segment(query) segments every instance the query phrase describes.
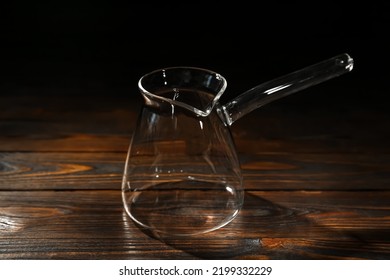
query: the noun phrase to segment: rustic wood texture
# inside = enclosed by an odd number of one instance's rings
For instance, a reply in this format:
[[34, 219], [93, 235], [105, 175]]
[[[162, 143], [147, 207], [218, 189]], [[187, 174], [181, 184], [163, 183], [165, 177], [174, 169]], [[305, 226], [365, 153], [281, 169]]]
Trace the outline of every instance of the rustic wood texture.
[[116, 190], [85, 190], [83, 191], [9, 191], [1, 192], [1, 224], [0, 253], [2, 258], [45, 258], [140, 259], [179, 258], [185, 259], [200, 258], [251, 258], [268, 259], [313, 258], [338, 259], [387, 258], [389, 253], [390, 218], [388, 214], [388, 202], [390, 198], [390, 192], [381, 192], [370, 194], [364, 192], [308, 191], [251, 191], [247, 193], [244, 209], [237, 219], [224, 228], [214, 232], [191, 238], [154, 238], [143, 232], [129, 220], [122, 209], [120, 191]]
[[390, 113], [372, 105], [351, 108], [340, 106], [331, 110], [326, 105], [307, 109], [289, 109], [291, 104], [283, 103], [253, 113], [251, 117], [238, 121], [232, 128], [244, 175], [245, 203], [240, 215], [229, 225], [214, 232], [194, 237], [176, 238], [163, 236], [157, 237], [140, 229], [126, 216], [122, 204], [120, 187], [126, 153], [141, 103], [139, 96], [129, 97], [120, 90], [116, 93], [84, 94], [50, 93], [50, 89], [9, 91], [0, 96], [0, 259], [390, 259], [390, 146], [388, 141], [390, 134]]

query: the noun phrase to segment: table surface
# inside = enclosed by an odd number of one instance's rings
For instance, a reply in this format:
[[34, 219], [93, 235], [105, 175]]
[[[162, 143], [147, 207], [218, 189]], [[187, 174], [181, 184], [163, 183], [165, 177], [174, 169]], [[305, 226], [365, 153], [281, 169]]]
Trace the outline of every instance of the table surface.
[[[245, 202], [242, 210], [232, 223], [216, 231], [194, 237], [171, 237], [157, 238], [139, 229], [125, 214], [121, 198], [121, 179], [128, 147], [142, 101], [136, 89], [116, 89], [93, 93], [75, 89], [47, 88], [6, 88], [0, 96], [0, 259], [390, 259], [390, 146], [388, 142], [390, 134], [390, 115], [384, 104], [365, 102], [362, 93], [358, 103], [335, 102], [334, 83], [311, 90], [315, 95], [304, 93], [278, 101], [252, 113], [233, 124], [231, 129], [236, 145], [244, 176]], [[344, 92], [369, 90], [356, 88], [350, 89], [346, 86]], [[308, 106], [296, 106], [306, 99]]]

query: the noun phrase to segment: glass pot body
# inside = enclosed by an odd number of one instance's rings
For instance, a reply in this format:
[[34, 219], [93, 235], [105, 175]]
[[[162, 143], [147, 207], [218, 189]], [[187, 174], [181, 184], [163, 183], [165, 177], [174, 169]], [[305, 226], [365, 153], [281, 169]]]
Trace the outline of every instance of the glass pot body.
[[208, 232], [220, 228], [234, 219], [242, 207], [244, 198], [240, 165], [229, 128], [222, 119], [218, 107], [218, 99], [226, 88], [226, 79], [208, 70], [186, 67], [159, 70], [146, 75], [140, 79], [139, 87], [145, 101], [132, 137], [126, 161], [122, 185], [122, 197], [126, 212], [136, 223], [158, 235], [164, 234], [173, 235], [190, 235]]

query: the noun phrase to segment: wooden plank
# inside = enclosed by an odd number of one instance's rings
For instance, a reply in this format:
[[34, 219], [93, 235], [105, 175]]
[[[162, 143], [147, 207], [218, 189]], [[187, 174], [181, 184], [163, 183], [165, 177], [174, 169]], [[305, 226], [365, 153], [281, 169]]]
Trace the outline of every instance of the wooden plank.
[[49, 149], [58, 151], [71, 150], [83, 150], [88, 149], [88, 144], [95, 150], [100, 148], [105, 152], [108, 143], [114, 144], [110, 150], [113, 151], [118, 138], [122, 140], [121, 148], [128, 145], [141, 105], [142, 98], [137, 95], [138, 99], [130, 95], [127, 88], [120, 94], [114, 92], [103, 94], [89, 94], [58, 89], [54, 92], [48, 92], [48, 89], [34, 89], [28, 88], [26, 93], [3, 94], [0, 98], [0, 151], [44, 151]]
[[139, 229], [126, 215], [122, 207], [120, 191], [48, 191], [0, 192], [0, 259], [189, 259], [384, 259], [388, 259], [390, 255], [390, 191], [373, 193], [359, 192], [309, 192], [301, 191], [247, 192], [243, 210], [233, 222], [222, 229], [206, 234], [193, 237], [156, 237]]
[[[296, 154], [292, 153], [280, 154], [267, 153], [263, 154], [239, 154], [242, 165], [245, 189], [250, 190], [390, 190], [390, 154], [323, 154]], [[126, 156], [125, 152], [114, 153], [110, 152], [38, 152], [14, 153], [0, 153], [0, 190], [17, 190], [106, 189], [120, 189]]]
[[[111, 93], [90, 94], [62, 92], [59, 88], [57, 92], [39, 93], [39, 89], [28, 94], [2, 95], [0, 101], [0, 151], [110, 151], [114, 152], [126, 150], [135, 127], [142, 101], [139, 92], [127, 95], [128, 89], [122, 89], [120, 93]], [[325, 106], [289, 108], [283, 102], [257, 110], [232, 125], [231, 130], [239, 152], [244, 153], [262, 153], [266, 152], [279, 153], [293, 152], [301, 153], [390, 153], [390, 146], [387, 141], [390, 137], [390, 113], [384, 109], [359, 107], [329, 108]]]
[[[121, 134], [111, 134], [106, 132], [101, 134], [94, 134], [82, 131], [67, 134], [62, 130], [63, 126], [59, 125], [57, 128], [53, 128], [51, 132], [24, 133], [12, 135], [0, 135], [0, 152], [104, 152], [126, 152], [130, 142], [133, 131], [129, 129], [121, 131]], [[252, 138], [245, 139], [238, 135], [244, 131], [239, 132], [235, 131], [233, 137], [236, 144], [236, 148], [239, 153], [247, 153], [249, 154], [262, 153], [338, 153], [342, 154], [349, 153], [360, 153], [364, 154], [371, 153], [375, 154], [390, 153], [390, 147], [385, 140], [386, 136], [379, 136], [375, 138], [362, 140], [354, 139], [338, 138], [332, 135], [324, 136], [320, 136], [312, 135], [313, 139], [297, 139], [275, 138], [267, 138], [267, 136], [251, 136]], [[105, 127], [110, 127], [111, 124], [106, 124]], [[46, 129], [49, 125], [44, 125]]]
[[297, 153], [274, 154], [241, 155], [241, 165], [244, 172], [244, 178], [246, 189], [265, 190], [287, 189], [308, 190], [372, 190], [389, 189], [390, 185], [390, 154], [341, 154], [337, 153], [319, 154], [304, 154]]
[[121, 180], [126, 157], [126, 153], [95, 153], [91, 152], [89, 153], [0, 153], [0, 189], [7, 190], [28, 190], [85, 189], [121, 189]]
[[3, 152], [80, 152], [87, 152], [91, 153], [100, 152], [127, 152], [131, 138], [131, 134], [121, 135], [109, 135], [105, 134], [97, 135], [93, 135], [86, 133], [63, 134], [59, 133], [53, 133], [51, 134], [25, 134], [21, 135], [0, 137], [0, 151]]

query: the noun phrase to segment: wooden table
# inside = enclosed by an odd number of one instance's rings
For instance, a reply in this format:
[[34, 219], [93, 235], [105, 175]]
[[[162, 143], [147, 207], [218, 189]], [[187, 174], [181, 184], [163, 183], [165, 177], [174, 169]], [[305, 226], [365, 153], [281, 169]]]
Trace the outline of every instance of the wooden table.
[[[348, 79], [341, 81], [344, 88], [333, 82], [269, 105], [236, 122], [231, 127], [244, 173], [245, 203], [242, 211], [232, 223], [217, 231], [191, 238], [155, 238], [140, 230], [125, 214], [121, 199], [121, 181], [127, 149], [142, 100], [136, 88], [92, 90], [32, 86], [18, 87], [4, 87], [0, 96], [0, 259], [390, 259], [390, 115], [384, 103], [374, 103], [363, 96], [366, 89], [359, 86], [350, 87]], [[347, 100], [357, 92], [359, 97], [353, 101]], [[347, 98], [339, 98], [343, 90]]]

